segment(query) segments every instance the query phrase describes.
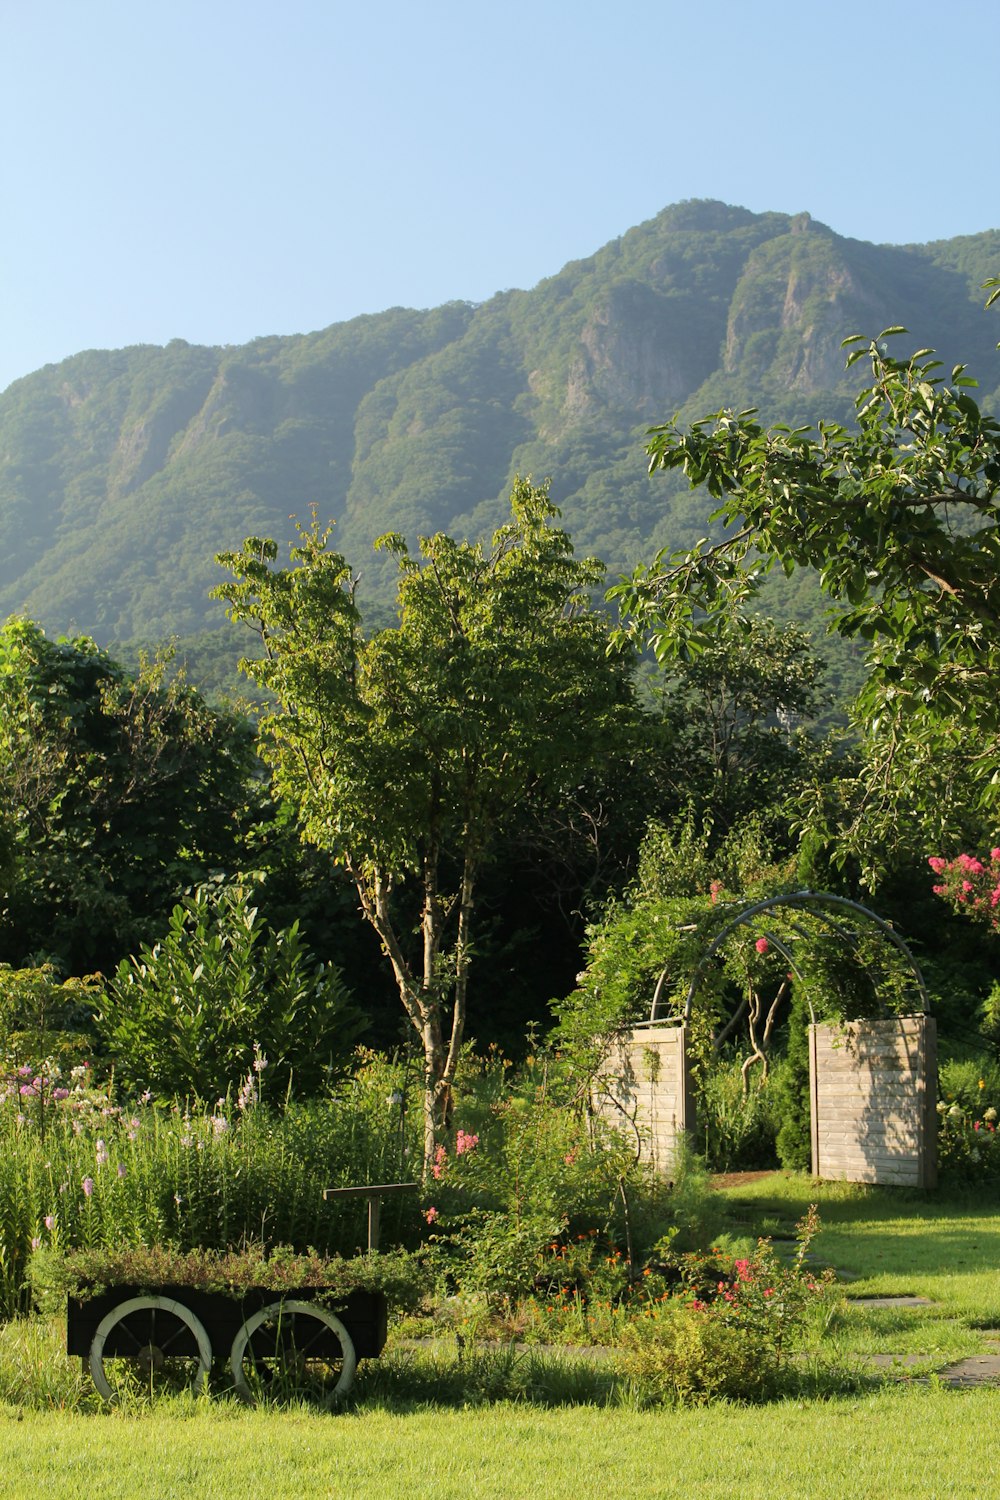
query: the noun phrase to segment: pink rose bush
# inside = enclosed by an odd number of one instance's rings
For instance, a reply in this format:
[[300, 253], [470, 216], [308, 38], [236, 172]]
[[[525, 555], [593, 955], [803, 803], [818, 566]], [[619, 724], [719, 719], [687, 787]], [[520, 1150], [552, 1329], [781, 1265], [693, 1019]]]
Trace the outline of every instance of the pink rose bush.
[[953, 861], [937, 856], [929, 856], [928, 863], [939, 881], [933, 887], [934, 893], [942, 897], [957, 911], [988, 924], [995, 931], [1000, 931], [1000, 845], [991, 849], [988, 861], [961, 852]]

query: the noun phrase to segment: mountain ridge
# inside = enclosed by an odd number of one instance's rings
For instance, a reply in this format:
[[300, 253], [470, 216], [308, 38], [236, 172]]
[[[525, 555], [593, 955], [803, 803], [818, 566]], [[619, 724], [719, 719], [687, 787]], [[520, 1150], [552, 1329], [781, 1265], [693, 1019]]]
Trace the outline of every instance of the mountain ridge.
[[218, 575], [213, 555], [255, 533], [292, 541], [295, 515], [335, 521], [338, 544], [363, 575], [362, 592], [382, 605], [390, 597], [392, 564], [369, 551], [380, 532], [482, 534], [501, 522], [514, 473], [548, 477], [578, 550], [596, 553], [616, 572], [663, 546], [684, 546], [703, 532], [709, 504], [677, 480], [648, 479], [642, 443], [646, 427], [677, 414], [686, 420], [724, 406], [758, 406], [766, 420], [849, 419], [858, 372], [846, 376], [840, 341], [901, 322], [911, 330], [906, 346], [931, 345], [981, 378], [984, 404], [995, 408], [1000, 385], [996, 323], [982, 313], [981, 283], [1000, 269], [1000, 230], [917, 246], [882, 246], [844, 238], [805, 214], [760, 214], [714, 201], [678, 203], [527, 290], [506, 290], [485, 301], [366, 314], [309, 334], [270, 335], [240, 346], [140, 345], [117, 351], [85, 351], [13, 382], [0, 399], [0, 612], [27, 611], [52, 633], [76, 628], [105, 642], [187, 636], [220, 626], [222, 608], [206, 598]]

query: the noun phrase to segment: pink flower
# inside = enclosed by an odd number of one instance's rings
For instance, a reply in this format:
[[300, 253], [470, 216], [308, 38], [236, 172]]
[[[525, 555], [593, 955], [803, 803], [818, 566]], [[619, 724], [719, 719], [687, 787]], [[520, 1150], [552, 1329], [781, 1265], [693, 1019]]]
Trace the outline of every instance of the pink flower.
[[56, 1222], [55, 1216], [50, 1214], [45, 1216], [43, 1220], [44, 1226], [50, 1233], [54, 1231]]
[[770, 947], [769, 940], [765, 937], [761, 937], [756, 940], [755, 944], [755, 948], [758, 953], [762, 955], [767, 953]]
[[751, 1278], [749, 1269], [750, 1263], [748, 1259], [737, 1259], [734, 1263], [734, 1267], [739, 1280], [744, 1281]]
[[442, 1175], [447, 1158], [447, 1150], [443, 1145], [439, 1145], [436, 1150], [435, 1157], [431, 1170], [435, 1179], [439, 1179]]
[[770, 1297], [774, 1295], [774, 1291], [773, 1288], [768, 1288], [764, 1290], [763, 1295], [766, 1297]]
[[41, 1245], [41, 1239], [36, 1236], [31, 1238], [31, 1251], [37, 1251]]
[[87, 1199], [91, 1199], [94, 1189], [94, 1180], [88, 1176], [83, 1179], [82, 1184], [82, 1188], [84, 1195]]
[[723, 883], [717, 879], [710, 882], [710, 896], [712, 904], [716, 904], [719, 895], [723, 888]]
[[575, 1164], [577, 1157], [577, 1153], [575, 1149], [573, 1149], [564, 1156], [564, 1161], [567, 1166], [571, 1166]]
[[434, 1223], [439, 1216], [439, 1211], [432, 1204], [424, 1213], [424, 1218], [429, 1225]]
[[479, 1140], [478, 1134], [468, 1134], [460, 1129], [457, 1133], [456, 1142], [456, 1155], [461, 1155], [472, 1151], [478, 1146]]
[[940, 875], [946, 868], [946, 861], [941, 857], [933, 856], [928, 858], [928, 863], [933, 872]]
[[123, 1179], [126, 1175], [127, 1169], [125, 1163], [119, 1162], [116, 1169], [119, 1179]]
[[991, 849], [990, 854], [991, 861], [996, 862], [1000, 862], [1000, 847], [995, 847]]

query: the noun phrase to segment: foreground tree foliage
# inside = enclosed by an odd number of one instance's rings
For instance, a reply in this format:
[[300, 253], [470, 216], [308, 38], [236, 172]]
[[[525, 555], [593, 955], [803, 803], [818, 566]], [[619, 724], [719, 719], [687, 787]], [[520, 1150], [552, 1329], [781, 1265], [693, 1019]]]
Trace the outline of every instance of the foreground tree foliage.
[[957, 365], [946, 383], [929, 349], [900, 361], [887, 354], [885, 339], [905, 331], [894, 327], [869, 344], [858, 335], [847, 340], [849, 365], [868, 356], [873, 379], [857, 399], [857, 428], [820, 422], [816, 428], [761, 427], [753, 411], [719, 412], [683, 431], [673, 422], [655, 429], [649, 448], [651, 470], [679, 470], [720, 501], [715, 515], [725, 532], [683, 555], [661, 556], [614, 592], [639, 629], [648, 629], [660, 657], [695, 653], [712, 639], [713, 622], [745, 601], [775, 563], [788, 574], [803, 565], [817, 569], [839, 633], [865, 642], [869, 675], [856, 707], [867, 759], [861, 794], [852, 811], [853, 834], [871, 848], [895, 840], [903, 807], [938, 835], [961, 826], [962, 814], [996, 801], [1000, 775], [1000, 701], [995, 690], [1000, 654], [1000, 424], [983, 414], [968, 391], [976, 383]]
[[[625, 658], [608, 654], [607, 622], [587, 604], [603, 573], [600, 563], [576, 560], [545, 491], [518, 480], [511, 498], [512, 518], [485, 548], [440, 535], [422, 541], [415, 559], [397, 534], [379, 541], [398, 564], [398, 625], [363, 636], [351, 569], [318, 527], [302, 531], [289, 568], [275, 568], [276, 544], [256, 537], [218, 559], [235, 577], [218, 591], [235, 619], [249, 623], [260, 634], [264, 658], [243, 663], [249, 675], [275, 695], [279, 706], [262, 719], [262, 751], [273, 767], [278, 789], [298, 807], [305, 838], [330, 852], [354, 880], [362, 910], [389, 959], [406, 1016], [421, 1040], [425, 1068], [424, 1153], [428, 1164], [449, 1117], [450, 1097], [465, 1030], [478, 878], [505, 823], [532, 796], [576, 782], [606, 742], [612, 711], [632, 702]], [[419, 910], [419, 941], [411, 944], [413, 888]]]
[[255, 759], [249, 726], [211, 707], [180, 678], [169, 679], [165, 662], [146, 663], [133, 675], [88, 638], [49, 640], [34, 622], [14, 618], [0, 629], [0, 784], [12, 834], [15, 861], [0, 922], [0, 957], [17, 962], [42, 954], [73, 974], [108, 967], [150, 932], [171, 907], [178, 891], [220, 866], [232, 867], [254, 793]]

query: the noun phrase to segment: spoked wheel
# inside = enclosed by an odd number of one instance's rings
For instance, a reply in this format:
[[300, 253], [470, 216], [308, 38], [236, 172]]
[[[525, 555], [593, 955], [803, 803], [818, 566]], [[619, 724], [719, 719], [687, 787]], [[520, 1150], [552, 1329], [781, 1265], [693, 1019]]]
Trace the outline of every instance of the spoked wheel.
[[179, 1301], [162, 1296], [150, 1295], [126, 1299], [111, 1310], [100, 1322], [90, 1345], [90, 1370], [95, 1386], [105, 1402], [116, 1402], [123, 1396], [172, 1392], [187, 1388], [205, 1390], [213, 1355], [208, 1334], [199, 1319]]
[[353, 1341], [340, 1319], [320, 1304], [287, 1300], [274, 1303], [247, 1317], [233, 1341], [230, 1364], [235, 1388], [240, 1397], [251, 1404], [261, 1399], [305, 1399], [328, 1410], [350, 1390], [356, 1369], [356, 1356]]

